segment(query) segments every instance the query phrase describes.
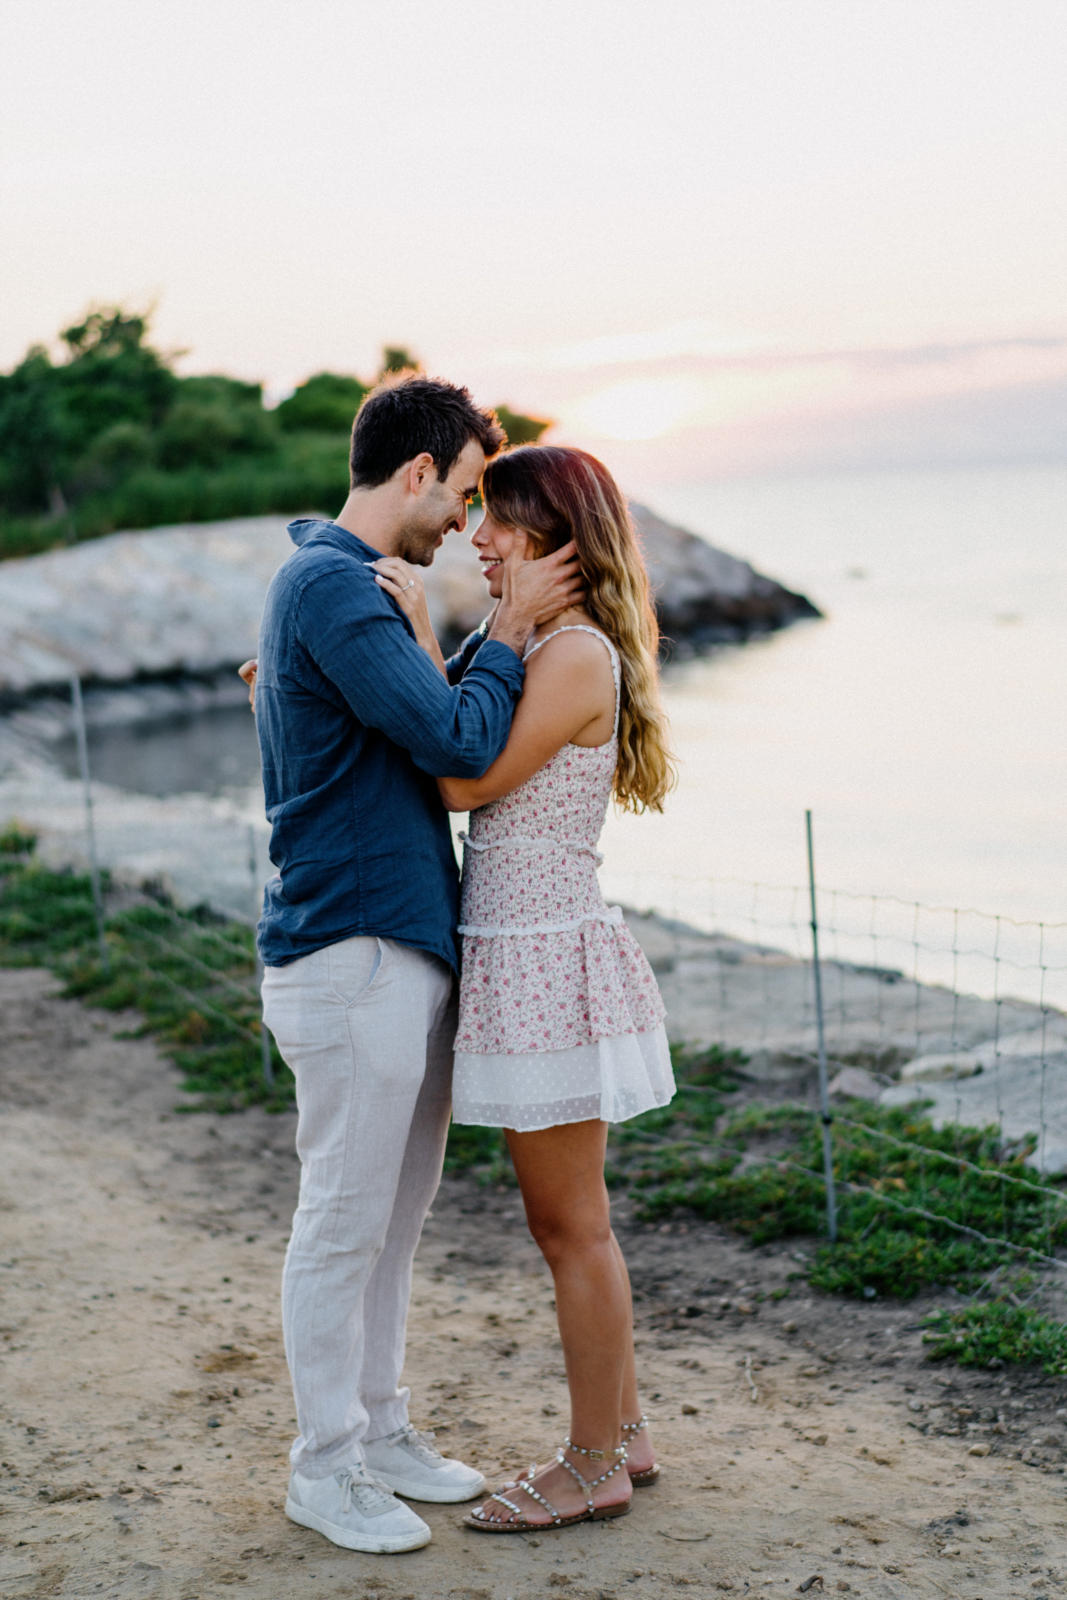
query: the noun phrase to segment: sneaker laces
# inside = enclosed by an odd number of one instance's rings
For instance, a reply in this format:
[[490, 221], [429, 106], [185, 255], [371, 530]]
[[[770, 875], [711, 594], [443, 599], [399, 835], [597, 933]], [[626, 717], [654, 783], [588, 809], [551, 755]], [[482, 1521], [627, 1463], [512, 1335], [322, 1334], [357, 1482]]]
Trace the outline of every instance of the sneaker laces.
[[380, 1514], [395, 1508], [397, 1503], [394, 1495], [366, 1473], [361, 1466], [344, 1468], [334, 1475], [342, 1491], [342, 1510], [347, 1513], [353, 1506], [362, 1514], [368, 1516]]
[[434, 1434], [429, 1431], [420, 1433], [410, 1422], [386, 1437], [386, 1443], [403, 1445], [422, 1463], [428, 1466], [438, 1466], [445, 1459], [433, 1444]]

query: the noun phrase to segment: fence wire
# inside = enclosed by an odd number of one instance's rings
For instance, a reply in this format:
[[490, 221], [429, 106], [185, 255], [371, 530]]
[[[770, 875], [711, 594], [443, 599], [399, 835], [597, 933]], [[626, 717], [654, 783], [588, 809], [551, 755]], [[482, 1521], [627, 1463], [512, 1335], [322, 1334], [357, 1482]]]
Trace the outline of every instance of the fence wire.
[[[1067, 923], [1027, 922], [976, 910], [819, 886], [816, 910], [812, 882], [781, 885], [730, 878], [674, 880], [616, 868], [601, 874], [607, 896], [624, 902], [656, 971], [678, 1039], [741, 1050], [758, 1097], [800, 1099], [817, 1119], [816, 1071], [824, 1054], [832, 1104], [822, 1113], [831, 1152], [825, 1172], [781, 1154], [753, 1156], [719, 1130], [668, 1142], [708, 1159], [716, 1152], [750, 1164], [757, 1160], [922, 1223], [941, 1226], [1013, 1257], [1064, 1270], [1056, 1247], [1067, 1219], [1067, 1193], [1054, 1183], [1067, 1162]], [[260, 1016], [259, 971], [248, 935], [219, 919], [184, 912], [159, 894], [133, 893], [128, 886], [98, 907], [100, 949], [108, 959], [104, 910], [124, 916], [142, 946], [135, 952], [125, 940], [121, 960], [168, 987], [194, 1013], [209, 1016], [259, 1057], [263, 1077], [273, 1082], [273, 1061]], [[992, 1182], [1002, 1197], [1000, 1232], [939, 1208], [933, 1172], [949, 1169], [976, 1194]], [[262, 890], [262, 849], [235, 818], [228, 832], [233, 858], [219, 862], [219, 874], [237, 886], [247, 925]], [[896, 1108], [914, 1104], [954, 1145], [942, 1150], [851, 1113], [858, 1099]], [[86, 837], [108, 868], [119, 866], [105, 802], [93, 796], [85, 757]], [[1044, 1247], [1010, 1238], [1011, 1205], [1044, 1207]], [[1017, 1156], [1013, 1170], [979, 1164], [966, 1153], [971, 1129], [993, 1128], [998, 1158]], [[883, 1170], [868, 1183], [854, 1170], [848, 1134], [884, 1149]], [[919, 1195], [904, 1199], [887, 1187], [895, 1161], [919, 1162]], [[811, 957], [815, 928], [822, 953], [820, 992]], [[637, 1130], [630, 1142], [658, 1140]], [[1016, 1170], [1025, 1158], [1032, 1175]]]

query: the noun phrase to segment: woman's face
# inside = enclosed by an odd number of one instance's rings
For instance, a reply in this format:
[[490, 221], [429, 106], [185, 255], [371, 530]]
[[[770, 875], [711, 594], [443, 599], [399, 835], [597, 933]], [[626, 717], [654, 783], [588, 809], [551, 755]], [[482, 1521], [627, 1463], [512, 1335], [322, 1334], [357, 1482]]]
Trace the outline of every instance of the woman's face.
[[514, 550], [518, 550], [522, 559], [534, 559], [534, 552], [531, 542], [524, 531], [508, 526], [498, 521], [488, 510], [472, 535], [471, 540], [482, 566], [483, 576], [487, 579], [489, 593], [492, 598], [500, 599], [503, 587], [503, 562]]

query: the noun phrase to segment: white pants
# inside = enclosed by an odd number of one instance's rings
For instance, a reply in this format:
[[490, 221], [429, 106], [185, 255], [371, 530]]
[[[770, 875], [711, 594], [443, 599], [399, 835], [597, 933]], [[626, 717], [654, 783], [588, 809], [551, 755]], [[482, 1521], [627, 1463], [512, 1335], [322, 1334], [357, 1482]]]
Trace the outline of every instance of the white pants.
[[291, 1452], [292, 1466], [307, 1476], [322, 1477], [362, 1458], [362, 1441], [383, 1436], [407, 1422], [408, 1390], [400, 1387], [413, 1255], [440, 1177], [449, 1118], [454, 1010], [452, 973], [439, 959], [393, 941], [360, 936], [334, 944], [285, 966], [266, 969], [263, 985], [264, 1017], [296, 1079], [301, 1188], [283, 1273], [282, 1308], [285, 1348], [295, 1395], [299, 1433]]

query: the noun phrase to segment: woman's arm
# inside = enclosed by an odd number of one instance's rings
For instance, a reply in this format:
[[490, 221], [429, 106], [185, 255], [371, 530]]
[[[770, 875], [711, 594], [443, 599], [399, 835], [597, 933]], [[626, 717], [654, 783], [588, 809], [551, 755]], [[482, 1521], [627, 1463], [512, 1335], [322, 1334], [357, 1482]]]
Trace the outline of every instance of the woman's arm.
[[390, 556], [371, 563], [376, 573], [376, 582], [393, 598], [412, 624], [417, 643], [429, 656], [442, 675], [447, 676], [446, 664], [430, 621], [422, 578], [419, 570], [400, 558]]
[[567, 632], [550, 641], [530, 659], [523, 691], [504, 751], [479, 779], [444, 777], [437, 780], [442, 799], [449, 811], [466, 812], [510, 792], [539, 770], [562, 747], [584, 733], [583, 743], [602, 743], [611, 738], [614, 721], [614, 679], [610, 659], [602, 644], [585, 634]]

